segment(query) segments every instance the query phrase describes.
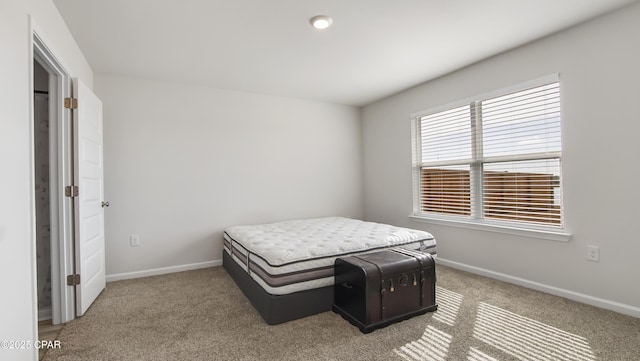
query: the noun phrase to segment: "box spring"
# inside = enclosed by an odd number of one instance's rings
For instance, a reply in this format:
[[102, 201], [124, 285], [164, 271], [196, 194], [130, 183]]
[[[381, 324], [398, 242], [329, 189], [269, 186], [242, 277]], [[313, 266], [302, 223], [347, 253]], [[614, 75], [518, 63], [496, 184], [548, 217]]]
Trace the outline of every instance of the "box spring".
[[231, 276], [242, 291], [267, 324], [274, 325], [297, 319], [319, 313], [332, 310], [334, 294], [334, 285], [302, 291], [284, 295], [272, 295], [268, 293], [244, 270], [225, 252], [223, 252], [223, 266]]

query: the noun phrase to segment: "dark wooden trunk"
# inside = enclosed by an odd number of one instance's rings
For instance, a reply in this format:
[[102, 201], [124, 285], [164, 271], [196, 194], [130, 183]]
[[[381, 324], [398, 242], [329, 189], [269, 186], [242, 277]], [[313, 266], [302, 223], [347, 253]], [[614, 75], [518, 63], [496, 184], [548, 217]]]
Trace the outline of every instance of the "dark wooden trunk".
[[334, 312], [338, 313], [365, 333], [417, 315], [436, 310], [437, 306], [435, 298], [435, 265], [431, 254], [401, 249], [390, 249], [361, 255], [339, 258], [335, 260]]

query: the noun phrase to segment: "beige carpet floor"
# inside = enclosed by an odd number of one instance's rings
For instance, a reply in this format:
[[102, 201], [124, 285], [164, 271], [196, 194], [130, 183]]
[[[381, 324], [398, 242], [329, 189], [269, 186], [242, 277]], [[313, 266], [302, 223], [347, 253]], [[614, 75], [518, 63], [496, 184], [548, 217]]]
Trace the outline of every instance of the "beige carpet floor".
[[219, 267], [110, 283], [85, 316], [67, 324], [60, 333], [61, 349], [50, 349], [45, 356], [46, 361], [71, 360], [398, 360], [459, 360], [478, 361], [501, 360], [569, 360], [583, 361], [602, 360], [640, 360], [640, 320], [557, 297], [438, 265], [437, 312], [416, 317], [364, 335], [338, 315], [328, 312], [276, 326], [266, 325], [223, 268]]

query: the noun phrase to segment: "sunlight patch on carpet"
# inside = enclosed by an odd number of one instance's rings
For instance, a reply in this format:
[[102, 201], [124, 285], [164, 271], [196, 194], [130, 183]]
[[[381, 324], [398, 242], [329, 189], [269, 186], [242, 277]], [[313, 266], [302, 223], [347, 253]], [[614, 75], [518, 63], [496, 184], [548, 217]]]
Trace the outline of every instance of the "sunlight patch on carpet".
[[433, 319], [444, 323], [450, 326], [454, 326], [459, 309], [463, 299], [463, 295], [443, 288], [436, 285], [436, 299], [438, 303], [438, 310], [433, 314]]
[[471, 346], [467, 357], [467, 361], [499, 361], [498, 359], [494, 358], [479, 350]]
[[474, 328], [474, 337], [494, 347], [523, 361], [544, 360], [585, 361], [595, 361], [596, 359], [587, 340], [583, 337], [494, 306], [480, 302]]
[[452, 336], [431, 326], [427, 326], [425, 331], [419, 340], [408, 343], [400, 348], [394, 349], [395, 352], [406, 360], [411, 361], [443, 361], [447, 360], [447, 356], [450, 344], [451, 344]]

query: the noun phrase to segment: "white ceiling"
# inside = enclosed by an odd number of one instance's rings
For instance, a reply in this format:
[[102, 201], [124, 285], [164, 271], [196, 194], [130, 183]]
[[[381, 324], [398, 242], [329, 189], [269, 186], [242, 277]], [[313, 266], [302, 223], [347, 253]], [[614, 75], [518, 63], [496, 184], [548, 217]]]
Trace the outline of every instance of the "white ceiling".
[[[63, 17], [95, 73], [115, 74], [195, 84], [221, 88], [360, 106], [565, 28], [628, 4], [637, 0], [54, 0]], [[307, 20], [318, 13], [333, 16], [333, 27], [323, 31], [312, 29]]]

